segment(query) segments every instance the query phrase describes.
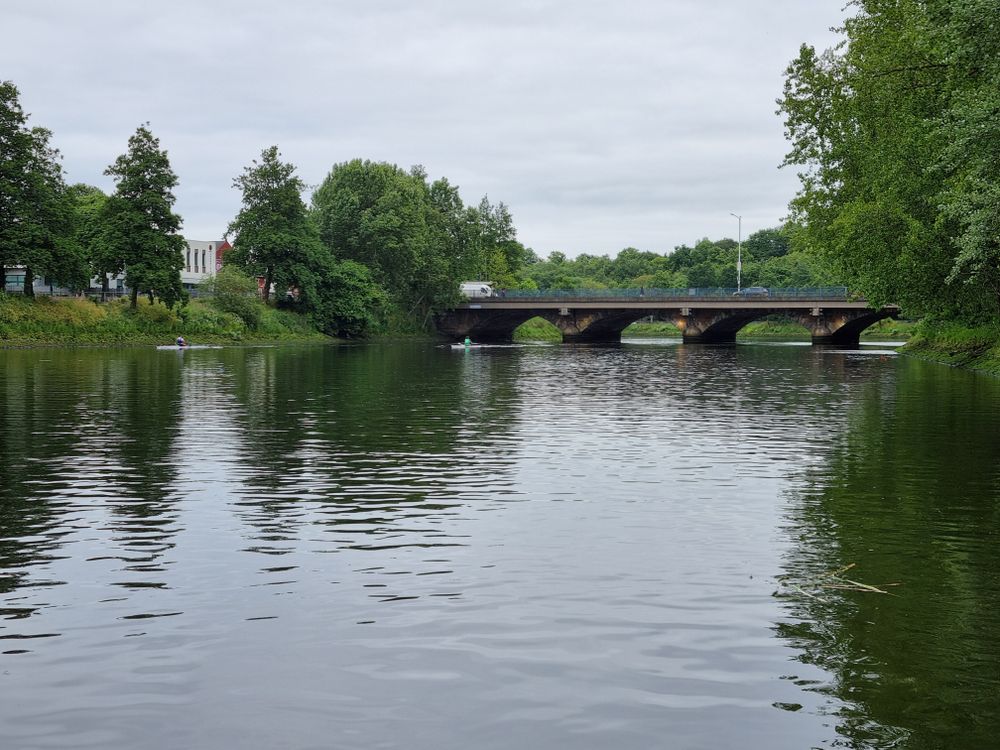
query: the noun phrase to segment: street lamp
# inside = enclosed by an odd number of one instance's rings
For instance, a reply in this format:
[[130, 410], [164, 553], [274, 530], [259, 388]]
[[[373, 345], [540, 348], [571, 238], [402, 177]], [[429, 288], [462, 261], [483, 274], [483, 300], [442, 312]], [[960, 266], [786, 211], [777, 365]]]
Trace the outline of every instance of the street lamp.
[[738, 219], [738, 245], [737, 274], [737, 292], [741, 291], [741, 235], [741, 227], [742, 217], [731, 212], [730, 215]]

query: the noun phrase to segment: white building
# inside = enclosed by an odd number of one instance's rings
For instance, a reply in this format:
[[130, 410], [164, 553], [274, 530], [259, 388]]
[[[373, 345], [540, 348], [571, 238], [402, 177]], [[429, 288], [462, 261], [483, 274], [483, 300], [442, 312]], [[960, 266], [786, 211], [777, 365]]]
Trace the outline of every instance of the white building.
[[211, 277], [222, 267], [223, 254], [232, 247], [225, 239], [208, 241], [186, 240], [186, 248], [183, 252], [184, 265], [181, 271], [181, 279], [183, 287], [189, 291], [196, 289], [199, 284]]
[[[232, 247], [225, 239], [208, 241], [186, 240], [186, 248], [182, 252], [183, 266], [181, 270], [182, 287], [189, 292], [196, 291], [200, 283], [213, 276], [222, 266], [223, 254]], [[7, 267], [3, 286], [3, 290], [9, 293], [23, 293], [24, 275], [24, 267]], [[36, 295], [70, 295], [69, 290], [53, 285], [50, 280], [36, 276], [32, 285]], [[109, 279], [109, 287], [112, 295], [121, 295], [125, 293], [124, 274]], [[91, 282], [88, 294], [100, 293], [101, 287], [100, 277], [94, 277]]]

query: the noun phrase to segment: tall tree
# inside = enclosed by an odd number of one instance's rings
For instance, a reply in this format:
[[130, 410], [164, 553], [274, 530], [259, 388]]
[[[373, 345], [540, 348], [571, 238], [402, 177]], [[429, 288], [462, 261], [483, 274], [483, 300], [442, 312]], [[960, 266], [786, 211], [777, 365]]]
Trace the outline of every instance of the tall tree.
[[910, 313], [931, 313], [971, 318], [1000, 313], [1000, 215], [998, 204], [1000, 129], [995, 115], [1000, 104], [1000, 13], [994, 0], [858, 0], [851, 4], [858, 12], [843, 24], [844, 43], [821, 54], [805, 44], [787, 70], [784, 94], [779, 103], [792, 147], [784, 163], [801, 167], [802, 188], [792, 204], [792, 216], [806, 227], [795, 239], [827, 255], [860, 291], [876, 302], [899, 302]]
[[24, 289], [25, 296], [33, 296], [33, 280], [36, 275], [58, 276], [65, 263], [61, 263], [60, 253], [69, 225], [68, 205], [58, 151], [50, 145], [51, 132], [43, 128], [28, 126], [28, 116], [21, 108], [18, 89], [11, 81], [0, 82], [0, 280], [5, 280], [7, 265], [23, 266], [25, 270]]
[[367, 268], [375, 282], [386, 291], [396, 314], [415, 324], [425, 323], [433, 311], [456, 302], [460, 280], [480, 277], [510, 287], [529, 254], [516, 239], [512, 218], [505, 204], [492, 205], [485, 197], [478, 207], [464, 207], [457, 189], [444, 178], [428, 184], [426, 173], [420, 165], [406, 171], [393, 164], [356, 160], [336, 165], [313, 195], [312, 206], [322, 241], [338, 260], [352, 260]]
[[304, 290], [315, 286], [320, 268], [326, 265], [325, 260], [319, 257], [324, 251], [301, 196], [306, 184], [295, 174], [295, 166], [281, 161], [277, 145], [263, 150], [259, 161], [255, 159], [232, 184], [242, 192], [243, 207], [228, 228], [227, 233], [235, 236], [227, 261], [244, 267], [250, 273], [264, 278], [263, 295], [265, 302], [269, 301], [272, 284], [283, 294], [290, 289]]
[[392, 164], [355, 160], [334, 167], [312, 196], [313, 208], [323, 242], [338, 260], [353, 260], [368, 268], [375, 281], [388, 291], [395, 302], [408, 309], [423, 302], [421, 292], [426, 290], [426, 274], [436, 272], [434, 264], [426, 262], [432, 243], [433, 232], [428, 223], [429, 192], [421, 176], [409, 173]]
[[[60, 283], [74, 289], [82, 289], [88, 286], [89, 279], [96, 275], [100, 276], [98, 259], [105, 251], [104, 233], [101, 216], [107, 197], [99, 188], [79, 183], [68, 187], [66, 193], [70, 216], [70, 230], [63, 243], [61, 276]], [[103, 276], [103, 280], [106, 292], [107, 277]]]
[[178, 181], [170, 165], [167, 152], [160, 149], [159, 141], [152, 133], [147, 124], [139, 126], [128, 142], [128, 150], [104, 171], [115, 178], [116, 190], [106, 203], [102, 213], [105, 225], [109, 265], [125, 267], [125, 282], [131, 291], [131, 307], [136, 308], [138, 293], [158, 298], [171, 307], [184, 297], [180, 276], [183, 260], [184, 239], [178, 234], [181, 224], [181, 218], [171, 210], [176, 199], [172, 191]]
[[944, 47], [948, 50], [949, 80], [952, 91], [949, 110], [939, 125], [946, 145], [940, 159], [940, 172], [945, 179], [942, 201], [945, 215], [958, 225], [957, 256], [948, 280], [984, 285], [994, 299], [1000, 300], [1000, 116], [1000, 8], [994, 0], [955, 0], [936, 14]]
[[109, 204], [109, 197], [96, 187], [80, 183], [71, 186], [68, 191], [71, 199], [73, 211], [73, 238], [82, 260], [86, 265], [86, 276], [97, 277], [101, 284], [101, 300], [105, 301], [109, 293], [109, 279], [125, 272], [124, 260], [115, 241], [114, 220]]

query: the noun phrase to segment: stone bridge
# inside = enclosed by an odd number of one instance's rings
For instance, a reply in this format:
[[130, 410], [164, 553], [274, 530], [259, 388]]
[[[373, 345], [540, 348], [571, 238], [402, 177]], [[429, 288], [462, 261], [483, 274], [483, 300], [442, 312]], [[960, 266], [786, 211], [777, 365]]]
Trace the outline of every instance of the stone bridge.
[[706, 293], [690, 289], [691, 294], [660, 294], [636, 290], [587, 291], [583, 292], [555, 292], [551, 294], [510, 292], [502, 296], [472, 299], [436, 316], [436, 328], [443, 335], [458, 339], [469, 337], [477, 342], [509, 342], [516, 328], [531, 318], [540, 317], [554, 324], [562, 333], [564, 342], [617, 342], [628, 325], [646, 317], [671, 322], [681, 330], [684, 343], [734, 343], [738, 331], [750, 322], [772, 315], [779, 315], [798, 323], [808, 330], [814, 343], [857, 347], [862, 330], [880, 320], [899, 316], [899, 308], [893, 305], [872, 309], [866, 300], [848, 297], [845, 291], [814, 290], [810, 293], [793, 290], [771, 290], [757, 295], [735, 294], [729, 289]]

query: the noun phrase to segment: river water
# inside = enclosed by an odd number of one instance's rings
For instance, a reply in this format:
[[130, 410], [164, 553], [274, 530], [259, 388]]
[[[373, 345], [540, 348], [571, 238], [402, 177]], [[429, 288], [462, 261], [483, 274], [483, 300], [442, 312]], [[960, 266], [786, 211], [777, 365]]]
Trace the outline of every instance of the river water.
[[221, 748], [593, 749], [702, 748], [995, 748], [1000, 720], [1000, 382], [871, 348], [854, 353], [775, 343], [702, 348], [654, 340], [611, 347], [530, 346], [453, 351], [426, 343], [202, 350], [0, 350], [0, 748], [138, 749]]

